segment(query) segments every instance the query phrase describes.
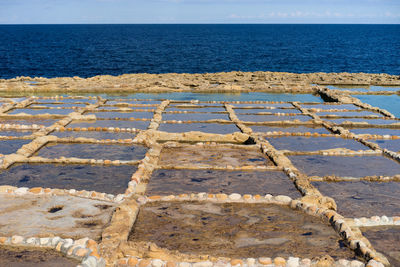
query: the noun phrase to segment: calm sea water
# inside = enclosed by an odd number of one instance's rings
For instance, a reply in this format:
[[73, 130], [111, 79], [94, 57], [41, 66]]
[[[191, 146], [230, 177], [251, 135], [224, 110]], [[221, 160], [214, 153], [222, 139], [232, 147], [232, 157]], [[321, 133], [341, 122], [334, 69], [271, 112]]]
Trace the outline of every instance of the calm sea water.
[[196, 73], [230, 71], [276, 71], [299, 72], [359, 72], [400, 74], [400, 25], [0, 25], [0, 78], [10, 78], [18, 76], [42, 76], [46, 77], [69, 76], [88, 77], [103, 74], [117, 75], [127, 73], [160, 73], [177, 72]]

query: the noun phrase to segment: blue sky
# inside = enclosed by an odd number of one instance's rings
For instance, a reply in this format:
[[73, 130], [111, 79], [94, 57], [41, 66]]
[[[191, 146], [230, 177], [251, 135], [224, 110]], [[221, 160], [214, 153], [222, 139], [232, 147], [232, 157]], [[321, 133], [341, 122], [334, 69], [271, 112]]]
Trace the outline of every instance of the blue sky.
[[400, 24], [400, 0], [0, 0], [0, 24], [85, 23], [395, 23]]

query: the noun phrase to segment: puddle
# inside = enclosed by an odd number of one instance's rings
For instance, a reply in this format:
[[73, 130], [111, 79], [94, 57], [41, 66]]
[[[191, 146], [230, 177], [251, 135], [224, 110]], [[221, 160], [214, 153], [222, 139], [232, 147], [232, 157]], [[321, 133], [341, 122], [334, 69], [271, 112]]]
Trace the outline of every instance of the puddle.
[[5, 155], [8, 154], [12, 154], [14, 153], [20, 148], [24, 145], [29, 143], [33, 140], [0, 140], [0, 156], [1, 154]]
[[345, 128], [355, 134], [360, 134], [387, 135], [391, 135], [400, 136], [400, 129], [386, 128], [351, 128], [347, 127]]
[[10, 185], [20, 187], [44, 187], [66, 189], [88, 190], [89, 191], [93, 190], [99, 192], [104, 192], [114, 194], [124, 193], [131, 178], [131, 175], [137, 170], [136, 166], [103, 166], [81, 165], [37, 164], [18, 164], [0, 172], [0, 185]]
[[353, 95], [353, 97], [360, 99], [362, 102], [370, 104], [370, 105], [385, 109], [390, 112], [398, 118], [400, 118], [400, 106], [399, 104], [400, 100], [400, 96], [398, 95]]
[[141, 118], [152, 119], [154, 115], [154, 113], [152, 112], [93, 112], [89, 113], [85, 113], [84, 115], [89, 115], [93, 114], [97, 117], [96, 118], [110, 119], [115, 118]]
[[320, 176], [335, 175], [341, 177], [357, 177], [372, 176], [376, 175], [381, 176], [390, 176], [400, 174], [400, 165], [396, 162], [382, 156], [337, 156], [307, 155], [297, 155], [295, 156], [288, 156], [289, 158], [296, 167], [310, 176]]
[[234, 109], [235, 113], [238, 114], [248, 114], [263, 113], [267, 112], [268, 113], [300, 113], [302, 112], [297, 109], [281, 109], [277, 108], [279, 109]]
[[93, 138], [99, 140], [116, 139], [114, 140], [123, 139], [133, 139], [136, 135], [132, 133], [123, 132], [119, 132], [89, 131], [67, 131], [59, 132], [55, 131], [50, 134], [61, 138], [66, 138], [70, 137], [75, 138], [82, 137], [89, 138]]
[[335, 109], [352, 110], [356, 110], [360, 109], [360, 108], [352, 104], [329, 104], [325, 103], [323, 104], [301, 104], [302, 107], [305, 108], [321, 109], [326, 110]]
[[34, 132], [30, 131], [23, 130], [19, 131], [13, 130], [8, 131], [6, 130], [4, 131], [0, 131], [0, 136], [6, 136], [17, 137], [28, 136], [32, 134]]
[[286, 258], [290, 256], [305, 258], [311, 258], [328, 254], [335, 259], [344, 258], [349, 259], [354, 258], [354, 253], [349, 249], [343, 246], [337, 235], [332, 228], [318, 219], [292, 210], [287, 207], [275, 205], [251, 204], [237, 204], [227, 203], [223, 204], [188, 202], [161, 202], [156, 203], [149, 203], [141, 207], [137, 220], [129, 237], [130, 241], [141, 242], [154, 242], [160, 247], [185, 253], [237, 258], [254, 257], [282, 257]]
[[80, 264], [80, 262], [76, 260], [64, 257], [61, 253], [53, 250], [47, 249], [34, 248], [18, 247], [12, 247], [0, 246], [0, 266], [19, 267], [29, 267], [33, 266], [50, 267], [74, 267]]
[[361, 217], [382, 216], [396, 216], [400, 215], [400, 182], [377, 182], [355, 181], [353, 182], [312, 182], [312, 184], [318, 188], [322, 194], [334, 198], [338, 206], [338, 213], [346, 217]]
[[77, 111], [73, 109], [15, 109], [6, 113], [11, 115], [13, 114], [24, 113], [32, 115], [48, 114], [55, 115], [67, 115], [72, 112]]
[[387, 149], [396, 152], [400, 152], [400, 141], [399, 139], [396, 139], [392, 140], [369, 140], [371, 141], [378, 144], [382, 149]]
[[165, 121], [176, 120], [187, 121], [191, 120], [192, 121], [202, 121], [218, 119], [225, 120], [230, 120], [228, 114], [218, 113], [163, 113], [161, 118]]
[[374, 119], [356, 118], [347, 118], [329, 119], [327, 118], [323, 120], [334, 123], [339, 124], [340, 124], [346, 121], [360, 123], [366, 122], [369, 124], [382, 125], [389, 124], [400, 123], [400, 120], [386, 119]]
[[163, 148], [159, 164], [162, 165], [188, 166], [205, 164], [214, 166], [225, 167], [228, 165], [235, 167], [246, 166], [275, 166], [270, 159], [262, 154], [258, 148], [251, 149], [251, 148], [244, 146], [241, 148], [220, 147], [212, 146], [207, 147], [201, 146], [183, 146], [185, 147], [173, 148]]
[[208, 170], [177, 170], [161, 169], [154, 171], [147, 188], [146, 195], [164, 195], [190, 193], [197, 193], [204, 192], [216, 194], [217, 193], [224, 193], [229, 194], [233, 193], [246, 194], [258, 194], [263, 195], [267, 194], [278, 195], [286, 195], [295, 198], [301, 197], [301, 195], [287, 176], [283, 172], [277, 171], [230, 171]]
[[314, 151], [331, 149], [338, 148], [345, 148], [350, 149], [355, 151], [362, 150], [366, 150], [370, 148], [352, 139], [346, 139], [339, 137], [315, 137], [293, 136], [289, 137], [270, 137], [266, 138], [276, 149], [280, 150], [303, 151]]
[[115, 127], [124, 128], [134, 128], [139, 129], [146, 130], [150, 123], [150, 121], [141, 121], [119, 120], [96, 120], [94, 121], [74, 121], [68, 125], [68, 128], [73, 128], [78, 127], [82, 128], [97, 127], [112, 127], [117, 128]]
[[264, 126], [254, 125], [250, 125], [252, 126], [247, 126], [250, 127], [253, 131], [254, 132], [271, 132], [275, 131], [279, 132], [279, 131], [283, 132], [296, 133], [304, 133], [308, 132], [313, 133], [328, 134], [332, 134], [326, 128], [320, 127], [309, 127], [303, 126], [283, 127]]
[[316, 113], [316, 115], [321, 116], [333, 115], [341, 117], [356, 117], [369, 116], [373, 116], [384, 117], [381, 114], [370, 111], [365, 110], [362, 110], [358, 111], [351, 111], [333, 112], [320, 112]]
[[288, 121], [288, 120], [292, 121], [296, 120], [303, 121], [308, 121], [312, 119], [312, 117], [302, 115], [290, 116], [285, 116], [265, 115], [249, 115], [237, 114], [238, 119], [242, 121], [253, 122], [260, 122], [279, 121]]
[[161, 131], [172, 132], [177, 133], [193, 131], [198, 131], [208, 133], [225, 134], [229, 134], [231, 133], [241, 131], [237, 128], [235, 124], [229, 124], [207, 123], [161, 123], [159, 129], [157, 130]]
[[46, 127], [53, 125], [53, 124], [59, 120], [55, 119], [7, 119], [2, 118], [0, 122], [2, 124], [13, 124], [28, 125], [32, 125], [34, 124]]
[[360, 228], [363, 234], [370, 242], [375, 249], [379, 252], [385, 255], [391, 264], [391, 266], [400, 266], [400, 246], [399, 248], [400, 240], [400, 226], [385, 227], [381, 227], [376, 227]]
[[80, 144], [48, 144], [40, 149], [36, 154], [41, 157], [48, 158], [73, 157], [77, 158], [92, 159], [124, 160], [140, 160], [144, 158], [148, 148], [138, 145], [126, 145], [114, 144], [110, 145], [104, 144]]
[[69, 238], [78, 239], [86, 237], [96, 240], [100, 240], [102, 230], [109, 222], [114, 211], [114, 204], [109, 202], [81, 198], [70, 196], [37, 196], [33, 195], [15, 196], [2, 194], [0, 198], [2, 204], [0, 207], [0, 221], [8, 222], [5, 224], [0, 224], [0, 235], [6, 236], [19, 235], [26, 237], [35, 236], [45, 237], [50, 236], [59, 236], [63, 238]]

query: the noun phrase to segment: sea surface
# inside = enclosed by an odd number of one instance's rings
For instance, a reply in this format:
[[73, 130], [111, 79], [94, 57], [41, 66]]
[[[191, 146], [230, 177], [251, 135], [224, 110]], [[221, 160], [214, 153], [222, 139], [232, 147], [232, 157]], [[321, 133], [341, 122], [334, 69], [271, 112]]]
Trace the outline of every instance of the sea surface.
[[400, 74], [400, 25], [0, 25], [0, 78], [12, 78], [18, 76], [39, 76], [48, 77], [71, 76], [87, 77], [106, 74], [117, 75], [128, 73], [197, 73], [231, 71], [264, 71], [307, 72], [356, 72]]

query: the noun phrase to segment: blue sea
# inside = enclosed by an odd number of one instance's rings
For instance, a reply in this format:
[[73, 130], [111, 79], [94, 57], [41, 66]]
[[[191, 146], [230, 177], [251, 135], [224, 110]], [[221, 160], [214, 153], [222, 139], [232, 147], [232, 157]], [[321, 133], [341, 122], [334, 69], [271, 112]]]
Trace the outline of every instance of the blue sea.
[[400, 74], [400, 25], [0, 25], [0, 78], [12, 78], [18, 76], [41, 76], [48, 77], [71, 76], [87, 77], [104, 74], [117, 75], [128, 73], [197, 73], [231, 71], [262, 71], [309, 72], [358, 72]]

